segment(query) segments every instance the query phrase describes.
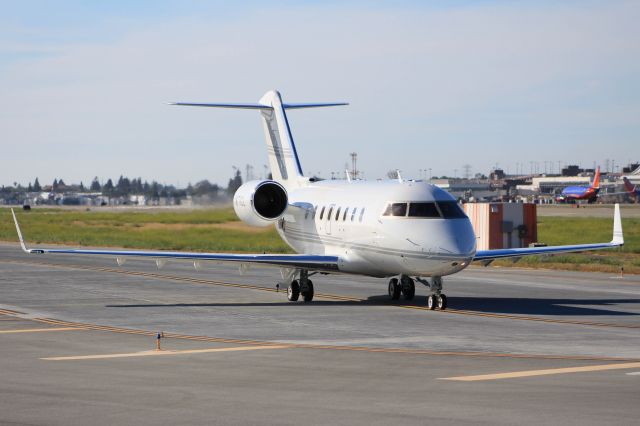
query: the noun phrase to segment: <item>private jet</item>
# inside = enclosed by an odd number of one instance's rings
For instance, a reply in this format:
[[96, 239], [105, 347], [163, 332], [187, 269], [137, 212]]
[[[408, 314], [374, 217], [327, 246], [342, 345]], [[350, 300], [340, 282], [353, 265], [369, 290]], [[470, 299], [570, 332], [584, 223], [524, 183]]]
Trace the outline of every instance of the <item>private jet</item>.
[[428, 182], [398, 179], [382, 181], [364, 181], [349, 176], [344, 180], [318, 180], [305, 175], [296, 149], [287, 117], [287, 110], [347, 105], [343, 103], [284, 103], [279, 92], [270, 90], [256, 103], [176, 103], [172, 105], [214, 108], [250, 109], [259, 113], [264, 130], [272, 179], [248, 181], [235, 192], [232, 205], [238, 217], [247, 224], [259, 227], [275, 226], [280, 236], [297, 254], [241, 254], [97, 249], [27, 248], [14, 211], [13, 218], [22, 249], [29, 254], [107, 255], [115, 257], [120, 266], [127, 257], [150, 258], [160, 267], [170, 259], [185, 259], [193, 262], [196, 267], [202, 262], [231, 262], [237, 264], [241, 273], [253, 265], [279, 267], [289, 301], [313, 301], [314, 285], [310, 277], [317, 274], [349, 274], [388, 278], [388, 295], [393, 300], [414, 298], [416, 281], [428, 288], [427, 305], [429, 309], [447, 309], [447, 299], [443, 291], [443, 277], [460, 272], [475, 261], [487, 265], [497, 259], [604, 249], [622, 246], [624, 244], [619, 205], [615, 205], [612, 241], [603, 243], [488, 250], [476, 250], [476, 237], [470, 221], [452, 195]]

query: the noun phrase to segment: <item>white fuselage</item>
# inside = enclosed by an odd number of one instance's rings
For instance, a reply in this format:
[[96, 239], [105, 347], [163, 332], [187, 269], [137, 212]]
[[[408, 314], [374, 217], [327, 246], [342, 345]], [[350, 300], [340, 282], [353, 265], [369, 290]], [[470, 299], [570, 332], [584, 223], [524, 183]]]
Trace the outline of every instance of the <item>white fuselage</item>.
[[384, 215], [389, 203], [416, 203], [416, 210], [419, 203], [455, 202], [454, 198], [445, 191], [427, 183], [418, 181], [350, 181], [317, 181], [288, 191], [289, 205], [285, 214], [277, 223], [277, 229], [281, 237], [298, 253], [338, 256], [341, 260], [339, 267], [341, 272], [383, 277], [401, 274], [413, 276], [443, 276], [457, 272], [468, 266], [475, 253], [476, 239], [469, 219], [465, 216], [454, 218], [401, 216]]

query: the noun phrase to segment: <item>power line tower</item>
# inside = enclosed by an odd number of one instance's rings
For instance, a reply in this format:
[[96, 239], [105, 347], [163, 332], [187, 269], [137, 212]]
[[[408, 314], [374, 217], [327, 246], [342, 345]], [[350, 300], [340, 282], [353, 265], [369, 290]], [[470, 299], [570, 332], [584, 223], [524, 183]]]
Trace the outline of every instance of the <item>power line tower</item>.
[[468, 164], [465, 164], [463, 167], [464, 173], [464, 177], [465, 179], [469, 179], [471, 175], [471, 168], [472, 166]]
[[357, 153], [355, 152], [350, 153], [350, 154], [352, 162], [352, 167], [351, 176], [353, 179], [357, 179], [359, 173], [357, 169]]

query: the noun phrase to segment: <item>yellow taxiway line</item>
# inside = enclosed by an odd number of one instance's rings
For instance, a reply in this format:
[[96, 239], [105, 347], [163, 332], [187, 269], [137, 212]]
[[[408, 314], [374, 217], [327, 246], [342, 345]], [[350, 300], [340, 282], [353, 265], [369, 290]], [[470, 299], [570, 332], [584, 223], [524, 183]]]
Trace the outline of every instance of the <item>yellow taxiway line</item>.
[[574, 367], [550, 369], [534, 370], [512, 372], [491, 374], [442, 378], [439, 380], [461, 381], [468, 382], [507, 379], [537, 376], [588, 372], [640, 368], [640, 362], [633, 362], [631, 363], [623, 363]]
[[127, 353], [106, 354], [75, 356], [52, 357], [40, 358], [43, 360], [56, 361], [79, 360], [102, 359], [121, 358], [153, 356], [181, 355], [220, 352], [245, 351], [272, 349], [286, 349], [292, 347], [288, 345], [282, 345], [278, 346], [274, 345], [266, 345], [264, 346], [248, 346], [238, 347], [216, 348], [205, 349], [185, 350], [156, 350]]
[[35, 328], [27, 329], [5, 330], [0, 330], [0, 334], [20, 333], [41, 332], [65, 331], [76, 330], [80, 329], [76, 327], [55, 327], [53, 328]]

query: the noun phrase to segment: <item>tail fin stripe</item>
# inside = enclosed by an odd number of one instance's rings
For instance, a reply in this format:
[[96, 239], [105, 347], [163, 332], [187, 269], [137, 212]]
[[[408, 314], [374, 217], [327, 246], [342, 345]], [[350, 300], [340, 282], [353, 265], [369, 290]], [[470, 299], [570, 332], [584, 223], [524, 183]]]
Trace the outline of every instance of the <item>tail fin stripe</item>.
[[295, 160], [299, 175], [302, 176], [304, 175], [301, 166], [298, 156], [295, 144], [290, 128], [287, 116], [285, 111], [283, 110], [282, 112], [289, 137], [290, 142], [293, 153], [293, 156]]

